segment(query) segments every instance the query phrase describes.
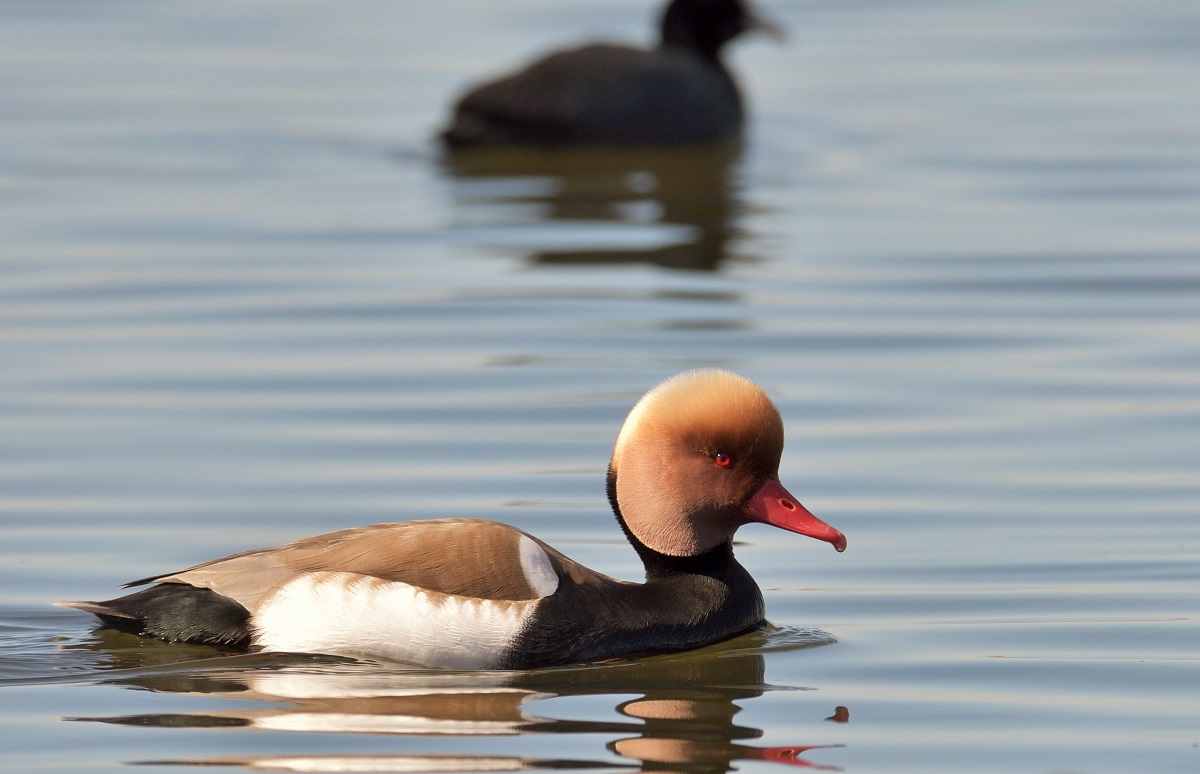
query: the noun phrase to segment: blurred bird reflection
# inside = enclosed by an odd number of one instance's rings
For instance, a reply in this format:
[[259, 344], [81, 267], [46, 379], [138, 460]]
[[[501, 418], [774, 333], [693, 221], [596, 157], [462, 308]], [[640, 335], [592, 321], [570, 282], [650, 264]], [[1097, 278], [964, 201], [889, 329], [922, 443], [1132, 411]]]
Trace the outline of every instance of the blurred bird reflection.
[[[279, 654], [237, 655], [112, 675], [111, 683], [152, 691], [234, 701], [232, 708], [204, 711], [72, 718], [125, 725], [337, 734], [378, 734], [433, 737], [482, 737], [536, 734], [605, 735], [607, 753], [563, 759], [466, 754], [412, 755], [356, 754], [352, 751], [312, 756], [289, 754], [140, 762], [189, 765], [222, 765], [272, 771], [479, 771], [578, 768], [623, 768], [662, 771], [725, 772], [741, 759], [828, 770], [838, 769], [806, 759], [807, 752], [829, 745], [756, 746], [748, 742], [763, 736], [762, 730], [734, 722], [741, 703], [778, 688], [764, 683], [765, 662], [760, 650], [744, 646], [766, 641], [768, 634], [756, 633], [722, 645], [687, 654], [586, 667], [514, 672], [455, 672], [422, 670], [320, 657], [280, 658]], [[613, 721], [554, 718], [556, 697], [610, 696], [616, 703]], [[830, 706], [808, 718], [796, 718], [796, 726], [815, 734], [824, 720], [849, 720], [847, 708]], [[790, 648], [824, 644], [831, 640], [821, 632], [789, 632]], [[108, 646], [118, 645], [132, 635], [109, 635]]]
[[525, 248], [529, 262], [540, 265], [614, 264], [645, 263], [673, 269], [714, 271], [730, 258], [729, 243], [736, 234], [735, 222], [739, 209], [734, 178], [740, 153], [739, 144], [724, 143], [691, 148], [554, 150], [517, 148], [481, 148], [455, 152], [444, 157], [445, 170], [455, 182], [454, 192], [460, 220], [470, 239], [486, 246]]

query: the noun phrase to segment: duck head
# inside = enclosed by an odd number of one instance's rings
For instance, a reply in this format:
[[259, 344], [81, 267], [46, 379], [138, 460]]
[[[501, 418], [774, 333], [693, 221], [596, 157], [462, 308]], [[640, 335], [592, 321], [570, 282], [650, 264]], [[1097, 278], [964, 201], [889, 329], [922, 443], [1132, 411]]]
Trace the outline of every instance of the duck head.
[[783, 37], [783, 30], [773, 22], [759, 15], [744, 0], [674, 0], [665, 8], [661, 23], [661, 44], [689, 49], [715, 60], [724, 45], [743, 33], [756, 30], [765, 32], [778, 39]]
[[846, 548], [846, 537], [808, 512], [779, 482], [778, 470], [784, 443], [783, 423], [778, 411], [760, 387], [744, 378], [722, 370], [699, 370], [678, 375], [656, 386], [634, 406], [620, 431], [609, 468], [609, 495], [620, 522], [636, 543], [671, 557], [694, 557], [731, 540], [737, 528], [749, 522], [760, 522], [831, 543], [840, 552]]

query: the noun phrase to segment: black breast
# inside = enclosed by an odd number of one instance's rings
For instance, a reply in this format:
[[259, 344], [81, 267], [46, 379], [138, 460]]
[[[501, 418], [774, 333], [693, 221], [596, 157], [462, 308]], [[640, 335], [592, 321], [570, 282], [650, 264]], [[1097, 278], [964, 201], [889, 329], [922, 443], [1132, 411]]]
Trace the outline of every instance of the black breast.
[[578, 565], [558, 567], [562, 581], [557, 591], [538, 605], [538, 609], [508, 652], [504, 667], [517, 669], [573, 664], [684, 651], [719, 642], [757, 628], [764, 621], [765, 607], [761, 593], [749, 573], [734, 559], [728, 543], [701, 556], [683, 559], [661, 556], [664, 562], [647, 561], [648, 576], [645, 584], [620, 583], [588, 571], [580, 574]]

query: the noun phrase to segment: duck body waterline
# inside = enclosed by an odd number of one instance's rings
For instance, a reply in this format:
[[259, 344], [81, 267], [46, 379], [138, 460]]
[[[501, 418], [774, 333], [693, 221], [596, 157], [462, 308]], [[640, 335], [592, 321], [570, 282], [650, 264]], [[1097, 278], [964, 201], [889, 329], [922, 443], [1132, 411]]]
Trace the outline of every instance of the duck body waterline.
[[440, 135], [449, 148], [513, 145], [573, 147], [588, 146], [672, 146], [733, 140], [740, 135], [744, 118], [742, 98], [734, 80], [719, 56], [724, 45], [745, 31], [757, 29], [780, 35], [778, 27], [756, 16], [743, 0], [672, 0], [663, 13], [660, 45], [652, 50], [607, 43], [594, 43], [550, 54], [520, 70], [471, 89], [457, 101], [451, 121]]
[[826, 541], [844, 551], [846, 538], [804, 509], [777, 480], [783, 426], [774, 407], [754, 383], [723, 371], [698, 371], [673, 378], [655, 388], [633, 408], [618, 438], [608, 475], [608, 494], [618, 521], [646, 567], [645, 583], [621, 581], [587, 568], [519, 529], [487, 520], [445, 519], [383, 524], [338, 531], [275, 547], [245, 552], [165, 575], [127, 583], [154, 586], [110, 601], [60, 603], [98, 615], [103, 625], [165, 640], [209, 643], [255, 650], [320, 653], [386, 659], [427, 666], [468, 669], [526, 669], [687, 650], [727, 639], [763, 624], [764, 600], [754, 580], [732, 555], [732, 536], [739, 525], [756, 520]]

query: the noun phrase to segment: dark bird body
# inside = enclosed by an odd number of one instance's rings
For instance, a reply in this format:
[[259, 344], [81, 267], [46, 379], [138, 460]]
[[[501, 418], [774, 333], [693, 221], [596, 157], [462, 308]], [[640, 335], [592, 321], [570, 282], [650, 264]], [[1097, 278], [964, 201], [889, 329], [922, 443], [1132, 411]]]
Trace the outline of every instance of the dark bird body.
[[487, 145], [588, 146], [653, 146], [691, 144], [729, 140], [739, 137], [745, 116], [739, 89], [719, 56], [723, 46], [745, 30], [762, 29], [778, 33], [778, 28], [756, 17], [741, 0], [673, 0], [663, 14], [660, 46], [649, 50], [601, 42], [550, 54], [519, 71], [471, 90], [458, 101], [453, 119], [441, 136], [451, 148]]

